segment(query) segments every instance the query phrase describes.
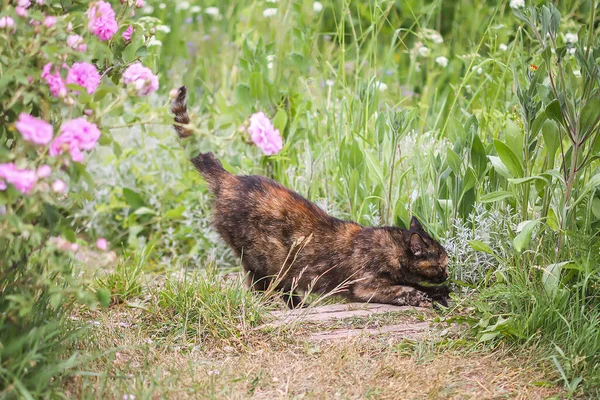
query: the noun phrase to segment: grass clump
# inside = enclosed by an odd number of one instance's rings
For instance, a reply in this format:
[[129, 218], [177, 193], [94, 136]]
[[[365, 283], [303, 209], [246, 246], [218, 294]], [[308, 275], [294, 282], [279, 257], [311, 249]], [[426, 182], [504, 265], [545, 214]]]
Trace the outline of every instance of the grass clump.
[[181, 345], [201, 345], [216, 339], [235, 342], [244, 338], [252, 328], [258, 326], [263, 320], [267, 309], [261, 297], [249, 291], [241, 279], [236, 278], [226, 281], [213, 266], [203, 271], [196, 271], [178, 278], [171, 277], [164, 282], [163, 286], [154, 293], [153, 302], [150, 308], [151, 318], [148, 322], [151, 330], [156, 336]]

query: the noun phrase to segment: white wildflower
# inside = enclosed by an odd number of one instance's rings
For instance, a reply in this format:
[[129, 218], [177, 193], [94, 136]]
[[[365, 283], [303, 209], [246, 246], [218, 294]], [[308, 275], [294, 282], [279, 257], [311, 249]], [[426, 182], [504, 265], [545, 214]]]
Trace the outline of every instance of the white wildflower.
[[501, 44], [500, 43], [499, 48], [502, 51], [506, 51], [508, 50], [508, 46], [505, 44]]
[[317, 13], [321, 12], [323, 9], [323, 4], [317, 1], [316, 0], [313, 4], [313, 11]]
[[197, 6], [193, 6], [190, 8], [190, 12], [193, 13], [197, 13], [201, 12], [201, 7], [196, 5]]
[[442, 67], [447, 67], [449, 60], [444, 56], [440, 56], [435, 59], [435, 62]]
[[266, 58], [268, 63], [267, 65], [268, 69], [272, 69], [274, 65], [273, 62], [275, 58], [275, 56], [273, 55], [267, 55]]
[[525, 1], [523, 0], [511, 0], [510, 3], [510, 7], [514, 9], [523, 8], [525, 5]]
[[381, 92], [383, 92], [387, 90], [388, 89], [388, 85], [383, 82], [377, 81], [375, 83], [375, 87]]
[[216, 7], [207, 7], [204, 12], [209, 15], [214, 16], [219, 16], [220, 12], [218, 8]]
[[167, 34], [168, 33], [171, 31], [170, 27], [169, 27], [165, 25], [158, 25], [157, 27], [156, 25], [156, 30]]
[[418, 48], [418, 54], [423, 57], [428, 57], [430, 53], [430, 49], [424, 46]]
[[136, 399], [135, 395], [131, 394], [125, 394], [124, 396], [123, 394], [122, 400], [134, 400]]
[[266, 0], [267, 3], [276, 3], [279, 1], [277, 0]]
[[335, 82], [334, 80], [328, 79], [325, 81], [325, 85], [329, 87], [333, 86]]
[[270, 17], [274, 16], [277, 14], [278, 10], [277, 8], [268, 8], [263, 11], [263, 17], [267, 18]]
[[565, 36], [565, 41], [568, 43], [575, 43], [578, 41], [578, 37], [577, 33], [566, 33]]
[[183, 1], [179, 2], [176, 2], [175, 4], [175, 8], [177, 11], [182, 10], [186, 10], [190, 8], [190, 3], [187, 1]]
[[161, 47], [163, 43], [154, 36], [152, 36], [148, 41], [146, 44], [147, 47]]
[[159, 9], [161, 9], [161, 10], [166, 8], [166, 4], [164, 3], [160, 3], [159, 5]]
[[573, 55], [575, 54], [576, 50], [576, 48], [574, 47], [570, 48], [567, 49], [568, 54]]

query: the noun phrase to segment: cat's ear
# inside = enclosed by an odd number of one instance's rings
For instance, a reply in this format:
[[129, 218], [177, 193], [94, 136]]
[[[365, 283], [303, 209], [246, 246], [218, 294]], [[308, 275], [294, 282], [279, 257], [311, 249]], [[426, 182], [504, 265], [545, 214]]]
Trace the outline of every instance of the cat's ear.
[[416, 233], [412, 233], [410, 237], [410, 249], [412, 253], [416, 256], [419, 256], [423, 254], [425, 249], [426, 245], [424, 241], [420, 235]]
[[423, 227], [416, 217], [414, 215], [411, 219], [410, 226], [410, 230], [417, 231], [424, 231]]

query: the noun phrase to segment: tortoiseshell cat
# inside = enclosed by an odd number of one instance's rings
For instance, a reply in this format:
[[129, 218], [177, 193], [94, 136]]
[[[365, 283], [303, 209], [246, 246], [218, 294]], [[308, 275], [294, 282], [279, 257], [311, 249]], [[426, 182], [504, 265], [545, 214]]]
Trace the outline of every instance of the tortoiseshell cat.
[[[201, 154], [190, 160], [206, 181], [215, 198], [214, 226], [220, 235], [241, 259], [249, 278], [249, 283], [254, 290], [266, 290], [272, 283], [280, 291], [290, 308], [304, 305], [300, 292], [328, 293], [333, 291], [353, 301], [385, 303], [398, 305], [429, 306], [434, 300], [447, 306], [448, 286], [423, 286], [423, 282], [438, 284], [448, 279], [448, 258], [445, 249], [427, 233], [416, 218], [412, 218], [409, 230], [392, 227], [366, 227], [332, 217], [310, 201], [270, 179], [260, 176], [237, 176], [225, 170], [211, 152]], [[189, 124], [186, 102], [187, 88], [181, 87], [171, 107], [177, 124]], [[186, 138], [192, 133], [181, 125], [174, 125], [179, 137]]]

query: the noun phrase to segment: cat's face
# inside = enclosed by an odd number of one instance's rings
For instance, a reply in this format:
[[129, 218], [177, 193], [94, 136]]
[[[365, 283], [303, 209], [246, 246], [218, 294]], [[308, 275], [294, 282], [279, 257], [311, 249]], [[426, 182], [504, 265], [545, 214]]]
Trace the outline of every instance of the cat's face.
[[410, 229], [407, 233], [408, 245], [410, 255], [408, 264], [408, 268], [413, 277], [419, 280], [432, 283], [442, 283], [449, 277], [448, 264], [448, 257], [444, 248], [424, 230], [419, 221], [414, 216], [411, 221]]

